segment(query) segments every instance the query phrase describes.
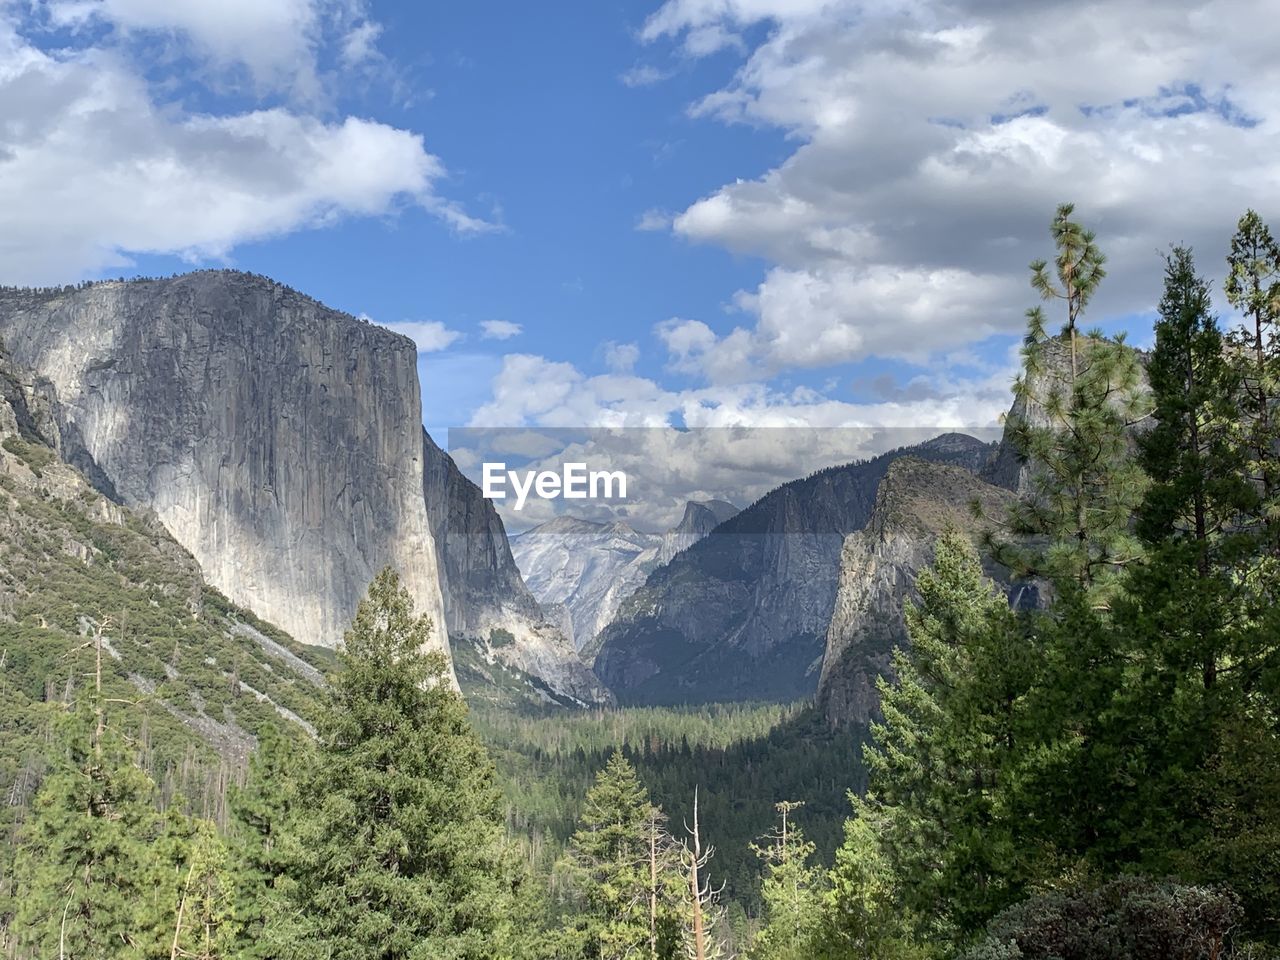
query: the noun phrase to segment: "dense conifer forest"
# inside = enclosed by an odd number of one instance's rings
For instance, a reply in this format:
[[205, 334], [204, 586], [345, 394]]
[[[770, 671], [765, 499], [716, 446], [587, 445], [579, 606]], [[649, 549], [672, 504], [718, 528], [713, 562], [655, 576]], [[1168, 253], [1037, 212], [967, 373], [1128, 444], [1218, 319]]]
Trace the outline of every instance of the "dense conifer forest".
[[[1167, 252], [1153, 347], [1147, 356], [1086, 326], [1089, 303], [1106, 276], [1102, 244], [1064, 204], [1051, 219], [1052, 256], [1031, 264], [1032, 289], [1044, 303], [1030, 311], [1011, 433], [1028, 479], [1020, 506], [977, 545], [956, 530], [943, 535], [906, 617], [910, 639], [879, 683], [880, 717], [866, 730], [832, 729], [806, 704], [556, 714], [467, 705], [447, 682], [447, 660], [424, 650], [433, 629], [389, 568], [372, 583], [336, 658], [294, 644], [213, 593], [159, 589], [161, 542], [146, 526], [98, 527], [94, 495], [31, 500], [6, 486], [0, 506], [40, 523], [76, 524], [103, 557], [86, 575], [55, 542], [25, 546], [27, 589], [0, 624], [1, 955], [16, 960], [200, 957], [467, 960], [471, 958], [842, 960], [1269, 958], [1280, 950], [1280, 341], [1280, 245], [1256, 213], [1241, 217], [1227, 254], [1230, 319], [1216, 317], [1197, 254], [1178, 246]], [[235, 713], [257, 739], [246, 758], [204, 747], [189, 722]], [[984, 555], [1041, 587], [1042, 606], [1016, 612], [984, 572]], [[141, 691], [167, 682], [190, 713], [144, 712]], [[17, 440], [32, 471], [49, 467], [47, 448]]]

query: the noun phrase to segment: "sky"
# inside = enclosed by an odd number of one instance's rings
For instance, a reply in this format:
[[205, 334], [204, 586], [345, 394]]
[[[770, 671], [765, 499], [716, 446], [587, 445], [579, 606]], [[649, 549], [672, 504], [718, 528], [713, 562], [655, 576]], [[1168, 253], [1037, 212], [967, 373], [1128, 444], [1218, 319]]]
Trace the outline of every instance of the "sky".
[[1110, 274], [1091, 307], [1091, 322], [1147, 344], [1168, 244], [1191, 243], [1206, 274], [1219, 279], [1234, 221], [1250, 206], [1280, 228], [1280, 32], [1272, 0], [1076, 0], [567, 0], [559, 3], [338, 0], [0, 0], [0, 283], [41, 284], [229, 266], [268, 275], [333, 306], [403, 332], [418, 342], [425, 423], [444, 443], [447, 427], [989, 427], [1008, 406], [1025, 308], [1035, 305], [1026, 264], [1051, 253], [1047, 228], [1057, 202], [1072, 200], [1110, 258]]

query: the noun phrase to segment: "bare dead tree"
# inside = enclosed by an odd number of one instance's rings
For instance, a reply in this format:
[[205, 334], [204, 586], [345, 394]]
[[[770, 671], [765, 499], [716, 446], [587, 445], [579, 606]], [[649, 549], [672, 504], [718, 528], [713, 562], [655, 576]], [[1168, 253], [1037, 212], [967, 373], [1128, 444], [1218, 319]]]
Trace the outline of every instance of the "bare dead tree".
[[681, 843], [682, 855], [689, 877], [689, 895], [690, 918], [689, 941], [686, 946], [690, 960], [710, 960], [723, 955], [724, 941], [708, 940], [714, 925], [713, 910], [723, 890], [723, 883], [718, 887], [713, 886], [706, 872], [707, 865], [714, 855], [714, 845], [703, 846], [699, 817], [698, 790], [695, 786], [692, 826], [686, 823], [685, 828], [688, 838]]

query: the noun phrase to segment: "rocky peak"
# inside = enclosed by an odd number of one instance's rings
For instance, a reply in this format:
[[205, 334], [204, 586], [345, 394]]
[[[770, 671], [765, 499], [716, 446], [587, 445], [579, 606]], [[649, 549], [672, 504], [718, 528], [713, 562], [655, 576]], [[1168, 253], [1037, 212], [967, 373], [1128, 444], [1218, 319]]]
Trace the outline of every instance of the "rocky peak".
[[741, 699], [792, 699], [814, 693], [834, 601], [842, 544], [849, 533], [861, 529], [870, 519], [880, 481], [895, 460], [910, 455], [975, 471], [990, 458], [993, 447], [971, 437], [954, 434], [868, 460], [832, 467], [782, 485], [719, 525], [714, 533], [674, 556], [623, 604], [613, 622], [600, 634], [596, 670], [622, 702], [675, 703]]
[[370, 580], [385, 564], [396, 566], [418, 607], [438, 623], [436, 643], [446, 654], [445, 619], [432, 537], [423, 500], [421, 414], [415, 347], [408, 339], [329, 307], [263, 277], [230, 271], [202, 271], [169, 279], [106, 282], [44, 291], [0, 290], [0, 333], [16, 359], [45, 383], [65, 457], [124, 504], [153, 511], [171, 534], [196, 557], [207, 579], [235, 601], [308, 643], [336, 646]]
[[684, 513], [678, 525], [664, 535], [659, 557], [661, 563], [667, 563], [675, 556], [709, 534], [717, 527], [737, 514], [739, 509], [727, 501], [722, 500], [688, 501]]
[[891, 465], [880, 483], [873, 512], [864, 528], [849, 535], [842, 546], [836, 597], [829, 626], [818, 688], [818, 704], [833, 725], [868, 722], [879, 705], [875, 680], [889, 671], [893, 647], [908, 643], [903, 606], [916, 598], [915, 581], [919, 571], [931, 564], [937, 537], [950, 527], [977, 537], [981, 527], [970, 506], [976, 501], [988, 517], [1001, 517], [1015, 498], [1011, 492], [980, 480], [970, 469], [906, 456]]
[[478, 486], [463, 475], [449, 455], [424, 431], [423, 490], [436, 546], [444, 599], [445, 617], [452, 643], [469, 642], [488, 660], [502, 662], [541, 683], [557, 701], [591, 704], [609, 701], [609, 693], [583, 661], [562, 629], [560, 611], [546, 614], [525, 583], [514, 560], [502, 519]]

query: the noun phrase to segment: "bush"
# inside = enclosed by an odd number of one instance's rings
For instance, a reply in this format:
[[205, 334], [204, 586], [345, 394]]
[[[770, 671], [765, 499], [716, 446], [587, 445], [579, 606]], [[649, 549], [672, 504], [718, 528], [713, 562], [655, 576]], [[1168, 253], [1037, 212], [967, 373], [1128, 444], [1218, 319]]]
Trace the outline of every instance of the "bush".
[[1041, 894], [1002, 912], [991, 922], [982, 941], [964, 955], [964, 960], [1215, 960], [1242, 955], [1231, 950], [1230, 935], [1242, 916], [1238, 900], [1232, 893], [1218, 889], [1127, 876], [1092, 890]]

